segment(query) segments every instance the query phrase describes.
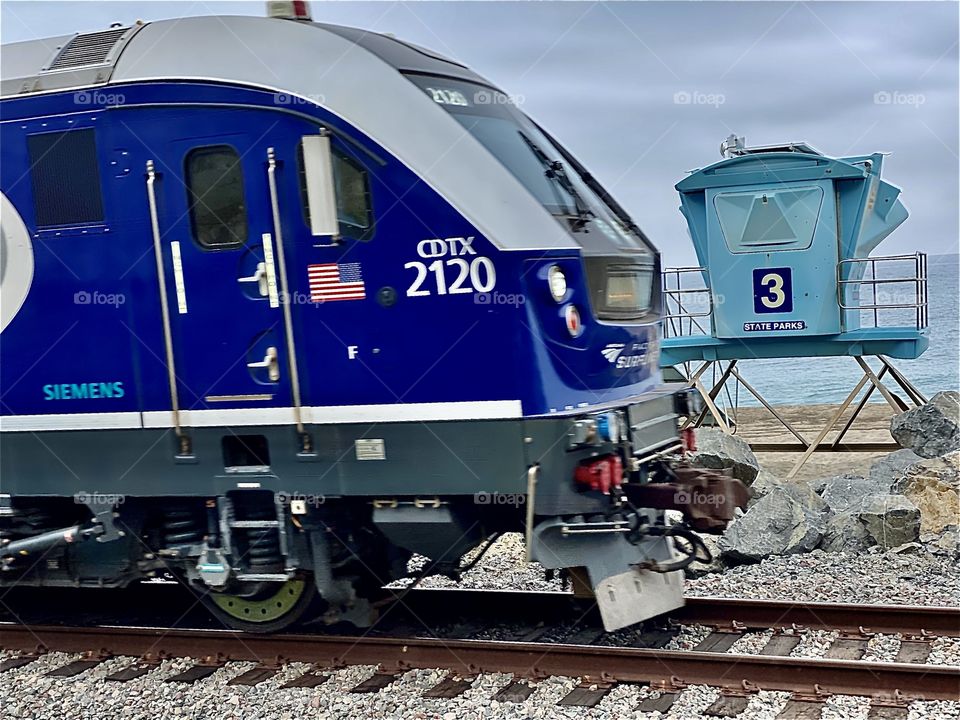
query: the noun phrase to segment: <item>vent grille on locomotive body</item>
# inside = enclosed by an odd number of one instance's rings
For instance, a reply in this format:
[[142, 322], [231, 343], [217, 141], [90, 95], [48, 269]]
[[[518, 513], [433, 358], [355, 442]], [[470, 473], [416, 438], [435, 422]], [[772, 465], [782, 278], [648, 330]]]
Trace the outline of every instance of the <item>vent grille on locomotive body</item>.
[[[637, 226], [576, 160], [486, 81], [461, 65], [383, 35], [305, 22], [240, 16], [165, 21], [3, 47], [2, 494], [0, 498], [0, 583], [120, 586], [166, 571], [209, 590], [211, 609], [240, 628], [269, 631], [319, 608], [326, 618], [370, 622], [372, 598], [384, 583], [406, 574], [411, 552], [432, 558], [425, 571], [457, 576], [465, 553], [507, 531], [525, 532], [529, 556], [550, 569], [569, 570], [596, 593], [608, 628], [621, 627], [682, 603], [680, 572], [699, 540], [685, 526], [665, 526], [664, 508], [683, 509], [700, 529], [721, 529], [742, 493], [734, 480], [675, 465], [687, 397], [662, 386], [658, 368], [660, 325], [659, 255]], [[679, 490], [707, 486], [731, 495], [728, 505], [707, 513]], [[51, 190], [51, 177], [73, 192]]]

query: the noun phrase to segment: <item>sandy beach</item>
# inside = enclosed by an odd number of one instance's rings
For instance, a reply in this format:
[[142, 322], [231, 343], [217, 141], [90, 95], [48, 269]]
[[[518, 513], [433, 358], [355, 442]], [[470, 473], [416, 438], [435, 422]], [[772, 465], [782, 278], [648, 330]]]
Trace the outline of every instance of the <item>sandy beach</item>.
[[[818, 451], [811, 456], [797, 475], [797, 480], [807, 480], [846, 473], [866, 474], [874, 461], [888, 452], [830, 452]], [[796, 439], [767, 409], [760, 407], [739, 408], [736, 414], [737, 426], [736, 434], [751, 443], [797, 443]], [[844, 442], [859, 443], [894, 443], [889, 431], [890, 420], [894, 413], [891, 407], [885, 403], [868, 403], [844, 437]], [[838, 408], [835, 404], [777, 406], [777, 411], [811, 443]], [[763, 468], [780, 477], [785, 477], [803, 453], [789, 452], [757, 452], [757, 456]], [[846, 410], [832, 432], [828, 434], [824, 442], [831, 442], [853, 412], [852, 406]]]

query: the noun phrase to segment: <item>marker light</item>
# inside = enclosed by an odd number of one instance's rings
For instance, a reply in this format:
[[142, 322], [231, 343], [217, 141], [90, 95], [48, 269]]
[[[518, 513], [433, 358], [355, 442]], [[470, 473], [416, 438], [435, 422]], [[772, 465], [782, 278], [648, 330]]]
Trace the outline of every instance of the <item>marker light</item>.
[[552, 266], [548, 272], [548, 281], [551, 294], [553, 298], [556, 302], [561, 303], [567, 292], [567, 284], [565, 276], [561, 269], [557, 266]]
[[571, 336], [575, 338], [579, 336], [582, 332], [582, 324], [580, 314], [576, 307], [572, 305], [567, 305], [564, 311], [566, 326]]
[[602, 414], [596, 417], [598, 433], [603, 440], [615, 443], [621, 441], [621, 425], [619, 416], [614, 412], [610, 411]]
[[307, 21], [312, 20], [308, 2], [305, 0], [268, 0], [267, 5], [267, 16], [273, 18]]

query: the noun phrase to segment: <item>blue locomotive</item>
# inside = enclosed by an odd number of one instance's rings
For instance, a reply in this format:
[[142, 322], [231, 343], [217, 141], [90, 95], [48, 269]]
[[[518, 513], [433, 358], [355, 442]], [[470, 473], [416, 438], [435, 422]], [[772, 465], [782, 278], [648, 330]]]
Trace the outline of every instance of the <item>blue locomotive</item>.
[[[430, 558], [421, 572], [458, 576], [468, 556], [506, 531], [524, 532], [529, 559], [572, 575], [578, 588], [596, 593], [607, 629], [625, 626], [682, 604], [682, 569], [699, 547], [695, 529], [717, 531], [744, 497], [737, 481], [675, 462], [684, 445], [677, 419], [690, 413], [688, 395], [663, 387], [658, 367], [661, 309], [659, 253], [628, 215], [570, 154], [490, 83], [453, 60], [384, 35], [293, 18], [195, 17], [5, 45], [2, 51], [2, 261], [0, 584], [117, 587], [167, 573], [196, 588], [216, 614], [233, 627], [268, 632], [319, 612], [329, 621], [370, 622], [381, 586], [408, 574], [413, 552]], [[689, 524], [665, 523], [668, 508], [685, 511]]]

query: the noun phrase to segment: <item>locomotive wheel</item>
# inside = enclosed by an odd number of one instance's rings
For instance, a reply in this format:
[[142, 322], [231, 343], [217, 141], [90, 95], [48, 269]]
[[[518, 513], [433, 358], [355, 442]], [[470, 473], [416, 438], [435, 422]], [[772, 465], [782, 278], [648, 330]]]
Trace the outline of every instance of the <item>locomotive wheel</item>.
[[292, 625], [305, 616], [316, 596], [316, 587], [311, 577], [292, 579], [276, 586], [274, 590], [252, 598], [213, 592], [206, 596], [205, 603], [214, 615], [229, 627], [246, 632], [263, 633], [277, 632]]

